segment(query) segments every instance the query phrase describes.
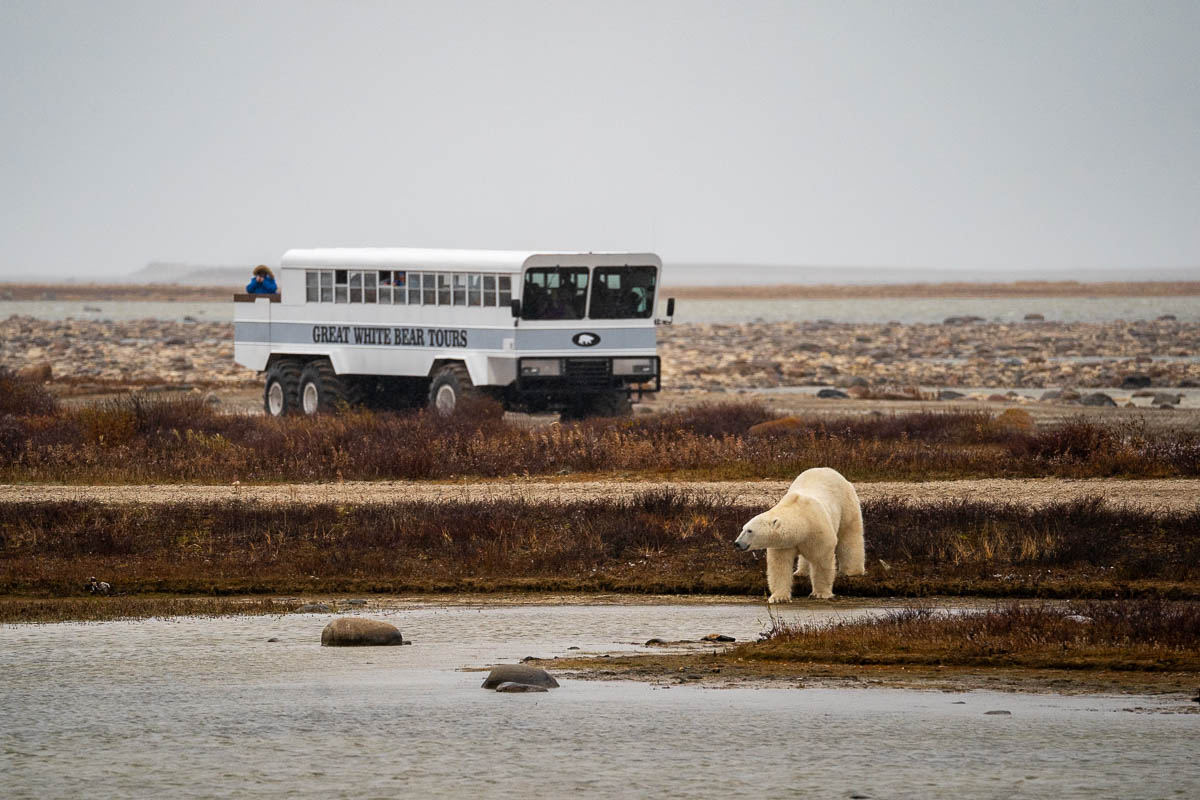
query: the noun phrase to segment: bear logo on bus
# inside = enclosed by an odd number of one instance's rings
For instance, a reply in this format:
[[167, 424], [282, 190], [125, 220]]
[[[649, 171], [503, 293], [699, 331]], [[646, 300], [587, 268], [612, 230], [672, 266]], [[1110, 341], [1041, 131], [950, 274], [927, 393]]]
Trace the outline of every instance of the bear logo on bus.
[[582, 347], [590, 347], [599, 343], [600, 339], [599, 335], [591, 332], [579, 332], [572, 339], [573, 343]]

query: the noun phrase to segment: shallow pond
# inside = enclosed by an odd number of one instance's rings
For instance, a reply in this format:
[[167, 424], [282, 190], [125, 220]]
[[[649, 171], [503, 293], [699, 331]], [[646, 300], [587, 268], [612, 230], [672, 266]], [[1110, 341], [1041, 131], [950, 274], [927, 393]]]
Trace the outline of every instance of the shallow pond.
[[[540, 657], [637, 650], [646, 638], [692, 639], [714, 631], [752, 640], [769, 621], [760, 605], [445, 606], [418, 604], [369, 614], [395, 623], [415, 645], [389, 648], [321, 649], [318, 636], [331, 615], [158, 620], [80, 625], [0, 626], [0, 772], [6, 798], [106, 797], [555, 797], [572, 796], [737, 797], [741, 796], [992, 797], [1196, 796], [1200, 774], [1194, 755], [1200, 715], [1125, 712], [1128, 707], [1168, 710], [1179, 706], [1156, 698], [1027, 696], [979, 692], [959, 694], [879, 689], [726, 689], [567, 680], [549, 694], [503, 695], [479, 689], [483, 675], [460, 668]], [[816, 620], [872, 611], [787, 609], [787, 618]]]

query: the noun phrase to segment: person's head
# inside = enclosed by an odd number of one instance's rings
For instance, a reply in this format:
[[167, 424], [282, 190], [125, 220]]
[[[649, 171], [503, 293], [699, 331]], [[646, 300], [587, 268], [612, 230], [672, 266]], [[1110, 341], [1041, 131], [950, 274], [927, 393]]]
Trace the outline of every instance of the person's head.
[[264, 279], [269, 277], [273, 278], [273, 272], [265, 265], [257, 265], [253, 271], [253, 276], [260, 282]]

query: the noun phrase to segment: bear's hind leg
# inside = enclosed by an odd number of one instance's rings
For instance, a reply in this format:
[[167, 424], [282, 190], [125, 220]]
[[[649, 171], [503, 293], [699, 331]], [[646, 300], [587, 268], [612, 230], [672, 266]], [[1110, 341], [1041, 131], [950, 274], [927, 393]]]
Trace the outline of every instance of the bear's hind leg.
[[816, 560], [810, 559], [809, 561], [812, 590], [810, 597], [818, 599], [829, 599], [833, 597], [833, 586], [836, 569], [833, 554], [829, 553], [828, 557]]
[[836, 550], [837, 569], [842, 574], [853, 576], [865, 574], [865, 545], [861, 509], [856, 505], [851, 513], [842, 520], [838, 535]]
[[797, 577], [808, 575], [808, 564], [806, 560], [802, 555], [797, 558], [796, 566], [793, 575]]
[[790, 602], [793, 577], [793, 569], [797, 556], [797, 550], [793, 548], [767, 548], [766, 553], [767, 580], [770, 593], [768, 603]]

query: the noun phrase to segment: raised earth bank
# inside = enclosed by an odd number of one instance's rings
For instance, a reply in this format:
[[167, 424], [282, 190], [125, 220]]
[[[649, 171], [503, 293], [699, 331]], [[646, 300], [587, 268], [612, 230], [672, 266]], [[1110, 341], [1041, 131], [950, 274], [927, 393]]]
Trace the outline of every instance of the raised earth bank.
[[[543, 501], [496, 497], [458, 501], [397, 499], [389, 503], [314, 502], [258, 503], [236, 499], [166, 503], [95, 503], [88, 500], [0, 502], [0, 595], [83, 596], [90, 575], [110, 584], [112, 595], [147, 593], [250, 594], [357, 592], [556, 591], [763, 596], [765, 592], [765, 560], [731, 546], [738, 529], [763, 507], [672, 487], [617, 498]], [[848, 597], [971, 595], [1002, 597], [1100, 597], [1157, 595], [1200, 599], [1200, 504], [1156, 509], [1107, 503], [1100, 495], [1035, 504], [960, 497], [922, 504], [894, 495], [867, 498], [863, 504], [868, 560], [867, 576], [837, 579], [836, 593]], [[807, 593], [807, 579], [798, 579], [796, 595]]]

